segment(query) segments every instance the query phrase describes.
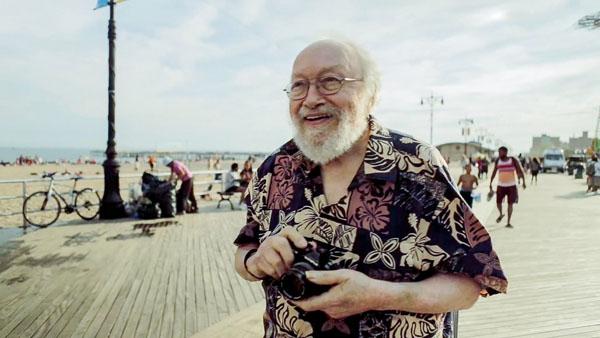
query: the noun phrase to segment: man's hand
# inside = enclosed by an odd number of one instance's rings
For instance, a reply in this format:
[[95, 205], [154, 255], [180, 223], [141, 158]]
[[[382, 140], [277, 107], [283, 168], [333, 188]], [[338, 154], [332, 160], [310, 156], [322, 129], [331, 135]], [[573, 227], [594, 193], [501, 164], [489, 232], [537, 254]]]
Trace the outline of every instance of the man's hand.
[[332, 288], [323, 294], [300, 301], [293, 302], [306, 312], [319, 310], [325, 312], [330, 318], [339, 319], [377, 308], [377, 295], [378, 297], [377, 284], [382, 281], [373, 279], [358, 271], [345, 269], [330, 271], [307, 271], [307, 277], [311, 282], [321, 285], [332, 285]]
[[281, 232], [276, 235], [271, 236], [264, 240], [258, 248], [255, 254], [248, 259], [246, 266], [249, 272], [256, 277], [262, 278], [268, 276], [278, 279], [290, 268], [294, 260], [294, 256], [291, 244], [298, 248], [305, 248], [308, 244], [305, 238], [295, 229], [291, 227], [286, 227]]
[[525, 188], [526, 190], [526, 183], [524, 178], [522, 186], [524, 190]]

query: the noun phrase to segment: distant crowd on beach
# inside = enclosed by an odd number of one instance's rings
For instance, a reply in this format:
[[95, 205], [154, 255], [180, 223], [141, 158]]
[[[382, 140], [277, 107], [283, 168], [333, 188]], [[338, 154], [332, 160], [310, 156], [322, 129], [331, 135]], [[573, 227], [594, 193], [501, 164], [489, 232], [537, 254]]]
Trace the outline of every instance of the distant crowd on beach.
[[0, 161], [0, 165], [5, 166], [13, 165], [20, 166], [28, 166], [45, 164], [52, 163], [57, 163], [64, 164], [68, 163], [75, 164], [97, 164], [97, 160], [84, 157], [80, 157], [74, 161], [69, 161], [64, 159], [52, 161], [46, 161], [41, 157], [37, 155], [31, 156], [20, 155], [20, 156], [16, 158], [14, 162]]

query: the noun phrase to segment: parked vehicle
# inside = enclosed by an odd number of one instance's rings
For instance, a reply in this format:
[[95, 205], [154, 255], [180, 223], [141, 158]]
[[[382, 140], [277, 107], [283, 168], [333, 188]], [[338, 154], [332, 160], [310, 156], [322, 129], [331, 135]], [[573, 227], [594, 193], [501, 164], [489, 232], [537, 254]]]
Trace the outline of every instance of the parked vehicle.
[[562, 149], [546, 149], [543, 154], [543, 166], [542, 170], [544, 173], [550, 171], [556, 171], [564, 173], [566, 167], [566, 163], [564, 153]]
[[576, 171], [578, 167], [580, 167], [584, 169], [586, 164], [587, 159], [585, 155], [586, 154], [573, 154], [567, 158], [567, 163], [566, 163], [568, 175], [572, 175]]

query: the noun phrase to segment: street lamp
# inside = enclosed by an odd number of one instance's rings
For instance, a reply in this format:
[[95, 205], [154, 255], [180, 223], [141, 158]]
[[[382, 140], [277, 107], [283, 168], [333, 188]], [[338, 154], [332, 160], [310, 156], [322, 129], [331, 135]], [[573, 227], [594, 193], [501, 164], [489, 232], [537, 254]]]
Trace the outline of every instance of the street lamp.
[[444, 103], [444, 98], [441, 96], [434, 96], [432, 91], [429, 97], [422, 97], [421, 100], [421, 105], [424, 105], [425, 103], [429, 104], [430, 108], [430, 144], [433, 145], [433, 115], [434, 105], [439, 103], [439, 104], [443, 105]]
[[109, 77], [108, 92], [108, 137], [106, 153], [106, 159], [103, 163], [104, 171], [104, 191], [100, 211], [100, 219], [112, 219], [125, 217], [126, 213], [124, 208], [123, 201], [120, 195], [119, 182], [119, 171], [120, 165], [117, 159], [117, 155], [115, 137], [115, 49], [116, 29], [114, 17], [114, 7], [117, 2], [124, 1], [112, 0], [98, 0], [98, 8], [107, 5], [110, 7], [110, 17], [108, 27], [109, 55], [108, 62]]

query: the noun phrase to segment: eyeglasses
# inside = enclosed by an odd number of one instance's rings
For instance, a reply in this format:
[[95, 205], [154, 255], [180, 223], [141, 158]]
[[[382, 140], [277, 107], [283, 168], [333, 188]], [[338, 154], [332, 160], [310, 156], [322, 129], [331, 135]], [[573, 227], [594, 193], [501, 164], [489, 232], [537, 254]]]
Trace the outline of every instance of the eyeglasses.
[[[362, 79], [346, 78], [340, 78], [332, 76], [327, 76], [325, 77], [319, 78], [314, 81], [318, 92], [322, 95], [332, 95], [338, 93], [346, 82], [364, 81]], [[301, 79], [302, 80], [297, 80], [289, 84], [284, 90], [291, 100], [300, 100], [306, 98], [312, 81]]]

